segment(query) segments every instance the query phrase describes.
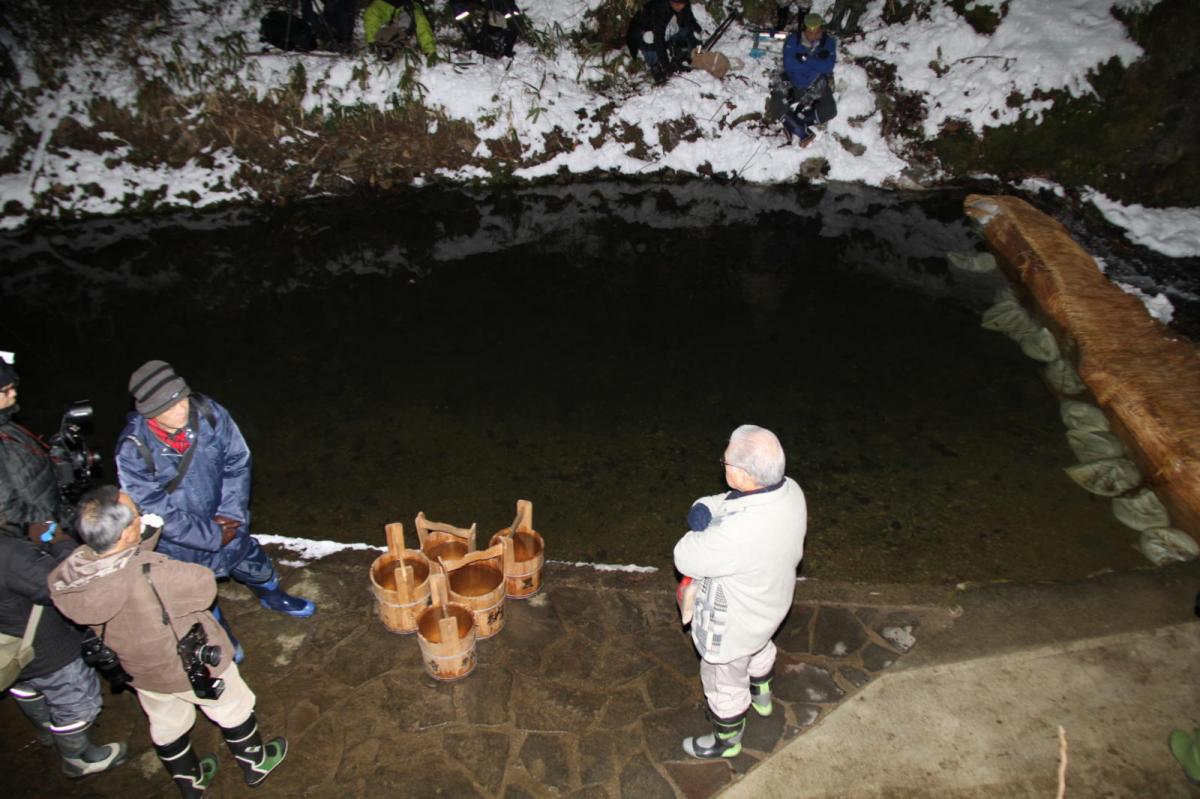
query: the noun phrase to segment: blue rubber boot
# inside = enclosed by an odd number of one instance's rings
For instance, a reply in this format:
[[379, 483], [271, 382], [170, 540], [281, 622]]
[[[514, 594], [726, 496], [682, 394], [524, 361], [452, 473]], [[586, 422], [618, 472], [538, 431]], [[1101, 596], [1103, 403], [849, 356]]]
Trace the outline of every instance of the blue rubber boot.
[[228, 636], [234, 648], [233, 657], [234, 663], [241, 664], [244, 660], [245, 656], [244, 649], [233, 632], [229, 623], [220, 610], [219, 605], [215, 602], [211, 609], [211, 611]]
[[309, 618], [316, 612], [316, 604], [305, 599], [287, 594], [279, 586], [278, 577], [266, 583], [258, 586], [249, 586], [254, 593], [258, 596], [263, 607], [272, 610], [278, 611], [297, 618]]

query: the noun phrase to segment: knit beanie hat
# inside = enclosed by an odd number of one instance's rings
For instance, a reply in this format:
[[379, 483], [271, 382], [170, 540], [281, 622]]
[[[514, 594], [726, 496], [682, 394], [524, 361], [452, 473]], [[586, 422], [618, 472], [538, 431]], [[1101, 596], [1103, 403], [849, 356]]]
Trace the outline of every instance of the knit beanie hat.
[[19, 382], [18, 376], [15, 370], [7, 361], [0, 357], [0, 388], [4, 388], [11, 384], [15, 384]]
[[170, 364], [160, 360], [150, 360], [133, 372], [129, 382], [129, 390], [134, 399], [136, 410], [145, 418], [153, 418], [192, 393], [182, 377], [178, 376]]

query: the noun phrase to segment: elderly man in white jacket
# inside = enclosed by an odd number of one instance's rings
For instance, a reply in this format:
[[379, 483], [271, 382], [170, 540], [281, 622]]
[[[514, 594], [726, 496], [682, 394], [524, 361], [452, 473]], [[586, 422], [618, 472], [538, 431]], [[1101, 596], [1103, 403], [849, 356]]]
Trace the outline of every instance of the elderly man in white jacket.
[[700, 674], [714, 731], [683, 740], [684, 751], [699, 758], [735, 757], [740, 751], [746, 716], [751, 705], [762, 717], [772, 713], [770, 678], [777, 650], [771, 639], [792, 605], [798, 563], [802, 560], [807, 520], [806, 498], [796, 482], [784, 476], [785, 457], [778, 439], [770, 430], [745, 424], [734, 431], [722, 460], [729, 492], [699, 499], [688, 514], [690, 531], [674, 546], [674, 563], [679, 572], [699, 583], [691, 626], [692, 638], [701, 659]]

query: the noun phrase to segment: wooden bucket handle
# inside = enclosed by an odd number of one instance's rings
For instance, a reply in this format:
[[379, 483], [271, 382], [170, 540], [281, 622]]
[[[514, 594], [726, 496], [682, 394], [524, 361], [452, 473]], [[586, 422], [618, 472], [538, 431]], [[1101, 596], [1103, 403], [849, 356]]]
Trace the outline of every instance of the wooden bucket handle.
[[511, 530], [516, 531], [533, 531], [533, 515], [532, 502], [524, 499], [518, 499], [516, 505], [516, 515]]
[[506, 535], [501, 537], [500, 545], [503, 549], [503, 568], [506, 575], [512, 572], [515, 562], [515, 545], [511, 536]]
[[449, 603], [449, 596], [448, 592], [447, 579], [444, 573], [436, 571], [431, 571], [428, 581], [430, 586], [430, 592], [432, 604], [443, 609], [443, 614]]
[[400, 562], [405, 548], [404, 541], [403, 525], [399, 522], [395, 522], [385, 525], [385, 534], [389, 553], [395, 558], [397, 562]]
[[453, 571], [475, 562], [493, 559], [500, 559], [503, 567], [504, 559], [504, 547], [502, 543], [498, 544], [485, 550], [481, 550], [467, 554], [461, 559], [455, 563], [448, 566], [443, 563], [442, 566], [447, 576]]
[[421, 510], [415, 518], [415, 523], [421, 548], [425, 549], [428, 540], [432, 532], [442, 532], [465, 541], [468, 547], [468, 552], [474, 552], [476, 548], [476, 538], [477, 526], [474, 522], [469, 528], [459, 528], [446, 523], [428, 521]]

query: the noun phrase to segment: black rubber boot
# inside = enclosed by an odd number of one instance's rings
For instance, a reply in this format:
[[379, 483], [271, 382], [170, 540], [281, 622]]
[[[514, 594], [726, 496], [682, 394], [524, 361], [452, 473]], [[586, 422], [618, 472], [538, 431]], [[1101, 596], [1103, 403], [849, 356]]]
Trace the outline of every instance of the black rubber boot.
[[708, 715], [713, 725], [713, 731], [708, 734], [683, 739], [683, 748], [686, 753], [699, 759], [734, 758], [741, 752], [741, 740], [745, 728], [746, 712], [742, 713], [735, 718], [723, 719], [717, 717], [709, 710]]
[[53, 732], [53, 741], [62, 758], [62, 772], [70, 778], [77, 778], [105, 771], [123, 762], [127, 754], [127, 745], [123, 743], [112, 743], [101, 746], [97, 746], [91, 743], [86, 726], [82, 729], [69, 732]]
[[287, 751], [287, 740], [281, 736], [273, 739], [264, 744], [257, 724], [256, 715], [252, 713], [245, 722], [232, 729], [222, 728], [222, 733], [229, 748], [242, 768], [247, 785], [254, 786], [263, 781], [285, 758]]
[[770, 716], [773, 710], [772, 692], [771, 690], [772, 672], [763, 676], [750, 678], [751, 706], [759, 716], [766, 717]]
[[43, 694], [39, 693], [27, 694], [24, 690], [13, 688], [8, 692], [16, 699], [19, 708], [35, 727], [37, 741], [40, 745], [48, 747], [53, 745], [54, 739], [50, 730], [51, 720], [49, 709]]
[[200, 759], [190, 744], [189, 736], [185, 734], [174, 742], [161, 746], [155, 745], [155, 751], [176, 785], [185, 799], [197, 799], [203, 795], [218, 769], [218, 762], [215, 756], [210, 755]]

